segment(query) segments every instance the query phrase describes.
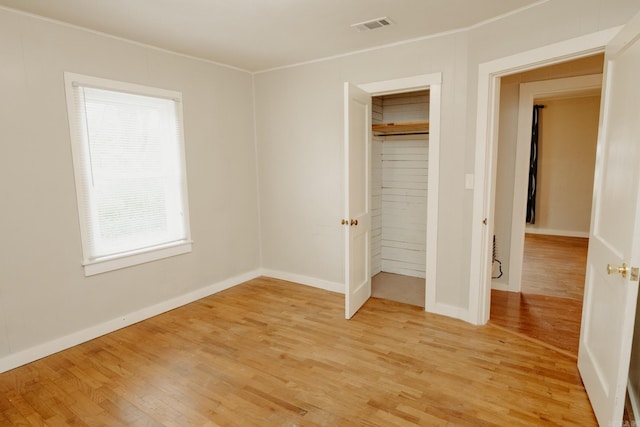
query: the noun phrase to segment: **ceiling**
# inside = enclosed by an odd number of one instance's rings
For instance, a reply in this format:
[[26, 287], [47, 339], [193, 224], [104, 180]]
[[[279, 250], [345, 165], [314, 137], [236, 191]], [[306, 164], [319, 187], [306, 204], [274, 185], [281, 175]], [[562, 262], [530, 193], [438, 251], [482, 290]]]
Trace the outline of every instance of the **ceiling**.
[[[467, 28], [522, 8], [548, 1], [544, 0], [52, 0], [0, 0], [0, 5], [161, 48], [251, 71], [264, 70], [362, 50], [445, 32]], [[393, 25], [370, 31], [359, 32], [350, 25], [381, 17], [389, 17]]]

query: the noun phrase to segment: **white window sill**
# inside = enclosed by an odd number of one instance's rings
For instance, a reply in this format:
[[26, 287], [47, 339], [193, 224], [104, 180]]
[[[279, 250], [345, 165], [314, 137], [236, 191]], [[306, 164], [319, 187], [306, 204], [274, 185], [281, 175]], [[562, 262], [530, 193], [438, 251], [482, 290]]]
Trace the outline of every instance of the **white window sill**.
[[124, 268], [152, 261], [192, 252], [192, 241], [182, 242], [169, 246], [165, 246], [136, 253], [121, 255], [104, 259], [100, 259], [84, 263], [84, 270], [85, 276], [90, 276], [106, 272]]

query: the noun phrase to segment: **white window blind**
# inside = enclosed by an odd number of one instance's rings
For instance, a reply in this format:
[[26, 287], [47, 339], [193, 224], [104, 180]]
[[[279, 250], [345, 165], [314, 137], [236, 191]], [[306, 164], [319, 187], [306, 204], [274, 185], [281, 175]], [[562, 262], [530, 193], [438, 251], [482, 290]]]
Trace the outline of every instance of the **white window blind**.
[[191, 251], [187, 206], [186, 177], [181, 120], [181, 94], [174, 92], [66, 73], [67, 97], [78, 201], [79, 214], [84, 256], [85, 274], [89, 275], [184, 252]]

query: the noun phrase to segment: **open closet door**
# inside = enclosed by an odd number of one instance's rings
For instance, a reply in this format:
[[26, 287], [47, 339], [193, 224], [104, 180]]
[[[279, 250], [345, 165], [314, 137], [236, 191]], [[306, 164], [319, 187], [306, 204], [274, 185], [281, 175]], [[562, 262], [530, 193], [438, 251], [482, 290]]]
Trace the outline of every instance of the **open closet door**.
[[346, 283], [345, 296], [345, 316], [349, 320], [371, 295], [370, 258], [370, 232], [371, 228], [369, 190], [370, 155], [371, 115], [371, 99], [370, 95], [353, 85], [345, 82], [344, 93], [345, 100], [344, 111], [345, 117], [344, 121], [345, 169], [345, 215], [342, 222], [345, 227], [345, 279]]
[[587, 265], [578, 365], [589, 398], [600, 425], [621, 425], [628, 376], [638, 289], [637, 269], [630, 266], [640, 266], [640, 123], [637, 104], [640, 94], [638, 79], [640, 72], [640, 15], [638, 15], [618, 34], [606, 48], [602, 102], [596, 163], [591, 228]]

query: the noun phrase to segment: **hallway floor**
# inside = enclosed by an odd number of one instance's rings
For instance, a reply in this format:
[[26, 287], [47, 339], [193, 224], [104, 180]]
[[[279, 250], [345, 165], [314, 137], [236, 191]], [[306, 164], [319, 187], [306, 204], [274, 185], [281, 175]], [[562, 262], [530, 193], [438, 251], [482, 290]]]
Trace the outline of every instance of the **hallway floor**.
[[588, 243], [588, 239], [571, 237], [527, 234], [525, 240], [522, 287], [521, 293], [492, 290], [492, 298], [490, 320], [491, 324], [544, 343], [576, 358], [578, 350]]

